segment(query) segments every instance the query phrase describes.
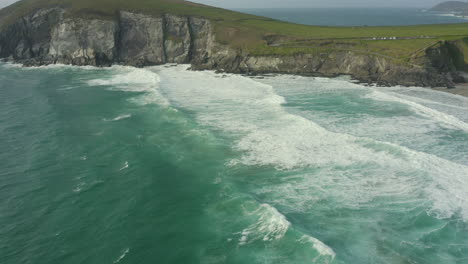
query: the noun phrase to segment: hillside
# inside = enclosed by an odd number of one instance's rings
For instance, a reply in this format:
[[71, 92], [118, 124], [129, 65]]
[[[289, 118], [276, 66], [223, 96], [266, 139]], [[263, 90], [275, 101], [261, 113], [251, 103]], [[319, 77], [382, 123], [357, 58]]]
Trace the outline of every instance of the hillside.
[[[82, 64], [121, 63], [135, 65], [149, 65], [167, 62], [189, 62], [194, 64], [195, 50], [205, 49], [204, 55], [198, 54], [199, 63], [195, 63], [194, 68], [221, 68], [226, 71], [239, 72], [285, 72], [306, 74], [319, 73], [325, 75], [351, 74], [360, 79], [383, 82], [380, 75], [392, 68], [401, 80], [401, 66], [418, 72], [429, 64], [427, 54], [436, 48], [435, 55], [449, 54], [450, 58], [437, 58], [437, 67], [445, 71], [465, 68], [464, 54], [468, 49], [468, 24], [430, 25], [395, 27], [330, 27], [301, 25], [225, 10], [181, 0], [24, 0], [0, 10], [0, 31], [4, 32], [0, 44], [0, 57], [16, 56], [16, 60], [27, 60], [31, 63], [60, 63]], [[143, 55], [131, 61], [130, 54], [122, 58], [122, 45], [150, 49], [153, 58]], [[68, 58], [69, 54], [62, 54], [60, 50], [67, 48], [69, 52], [73, 45], [75, 54], [82, 54], [83, 58], [79, 60]], [[99, 42], [106, 42], [106, 48], [98, 52], [92, 46]], [[421, 85], [431, 85], [428, 77], [415, 77]], [[93, 39], [87, 31], [93, 31], [97, 36], [106, 35], [108, 39]], [[378, 69], [360, 69], [376, 63], [380, 59]], [[32, 38], [40, 38], [41, 45], [34, 45]], [[81, 47], [71, 43], [73, 39], [86, 45]], [[202, 37], [205, 46], [195, 47]], [[392, 77], [388, 77], [387, 83], [399, 81]], [[122, 36], [122, 30], [128, 27], [127, 36]], [[175, 57], [167, 56], [167, 52], [176, 53]], [[90, 28], [89, 21], [94, 21], [94, 28]], [[337, 58], [348, 61], [337, 63]], [[27, 23], [18, 23], [26, 18]], [[56, 48], [53, 42], [61, 43]], [[106, 58], [102, 62], [95, 58]], [[107, 43], [109, 37], [114, 43]], [[357, 62], [351, 65], [353, 57]], [[415, 81], [404, 82], [413, 85]], [[323, 60], [330, 62], [329, 67]], [[148, 32], [154, 28], [157, 32]], [[95, 53], [90, 57], [87, 53]]]
[[[60, 6], [67, 10], [67, 16], [74, 17], [95, 17], [103, 19], [112, 19], [119, 10], [123, 10], [154, 15], [166, 13], [185, 16], [199, 16], [215, 21], [217, 38], [221, 42], [242, 48], [247, 48], [258, 54], [288, 54], [300, 52], [309, 52], [313, 49], [332, 48], [336, 45], [326, 45], [320, 40], [338, 40], [347, 44], [364, 51], [368, 50], [399, 58], [406, 58], [419, 49], [426, 47], [440, 40], [459, 38], [468, 35], [468, 24], [410, 26], [400, 27], [331, 27], [299, 25], [240, 13], [180, 0], [30, 0], [23, 0], [0, 11], [0, 27], [12, 22], [36, 9]], [[265, 36], [281, 36], [275, 39], [282, 44], [266, 46]], [[394, 37], [401, 39], [380, 41], [375, 39]]]
[[431, 11], [444, 12], [449, 12], [456, 13], [462, 15], [468, 15], [468, 2], [454, 1], [448, 1], [437, 5], [432, 8]]
[[213, 19], [225, 19], [229, 20], [255, 18], [251, 15], [243, 14], [191, 2], [180, 0], [134, 0], [130, 1], [122, 0], [22, 0], [10, 6], [0, 10], [0, 25], [12, 22], [18, 18], [23, 16], [35, 10], [43, 8], [60, 7], [66, 9], [69, 17], [103, 18], [112, 19], [118, 11], [129, 11], [143, 13], [151, 15], [156, 15], [166, 13], [185, 16], [190, 15], [201, 16]]

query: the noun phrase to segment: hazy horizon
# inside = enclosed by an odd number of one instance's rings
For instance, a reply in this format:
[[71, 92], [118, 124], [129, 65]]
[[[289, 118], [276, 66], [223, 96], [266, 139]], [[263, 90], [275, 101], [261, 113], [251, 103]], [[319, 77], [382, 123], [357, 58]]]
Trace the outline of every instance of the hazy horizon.
[[[376, 8], [380, 7], [385, 8], [410, 7], [426, 8], [431, 7], [439, 3], [444, 2], [443, 0], [415, 0], [411, 1], [403, 0], [395, 0], [390, 2], [386, 0], [330, 0], [326, 1], [322, 0], [291, 0], [287, 1], [281, 0], [191, 0], [195, 2], [218, 7], [235, 9], [244, 8], [328, 8], [334, 8], [343, 7], [347, 8], [352, 7], [363, 7]], [[0, 8], [5, 7], [20, 0], [0, 0]]]
[[17, 0], [0, 0], [0, 8], [6, 7], [7, 6], [13, 3], [19, 1]]

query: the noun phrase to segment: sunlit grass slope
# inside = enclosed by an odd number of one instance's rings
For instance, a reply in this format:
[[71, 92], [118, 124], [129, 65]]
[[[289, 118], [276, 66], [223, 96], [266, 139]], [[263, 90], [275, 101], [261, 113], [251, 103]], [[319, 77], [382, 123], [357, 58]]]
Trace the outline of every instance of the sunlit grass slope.
[[[256, 55], [288, 55], [292, 54], [322, 52], [332, 50], [349, 50], [374, 54], [378, 56], [388, 56], [393, 58], [406, 60], [416, 55], [428, 47], [444, 40], [459, 40], [460, 45], [468, 51], [467, 42], [462, 40], [468, 38], [468, 23], [458, 24], [408, 26], [386, 27], [333, 27], [300, 25], [236, 12], [180, 0], [24, 0], [0, 10], [0, 27], [10, 24], [19, 18], [37, 9], [58, 6], [65, 8], [69, 17], [81, 17], [107, 19], [114, 19], [118, 11], [122, 10], [138, 12], [156, 15], [167, 13], [185, 16], [196, 16], [208, 18], [214, 21], [217, 40], [232, 47], [245, 49]], [[267, 41], [268, 36], [276, 36], [276, 41], [273, 45]], [[374, 40], [374, 38], [394, 38], [408, 38], [409, 39], [385, 40]]]

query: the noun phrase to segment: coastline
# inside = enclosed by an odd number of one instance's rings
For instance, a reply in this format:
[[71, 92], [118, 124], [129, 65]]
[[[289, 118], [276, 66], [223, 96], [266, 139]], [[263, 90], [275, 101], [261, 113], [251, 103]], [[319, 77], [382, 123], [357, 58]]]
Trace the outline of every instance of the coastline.
[[[454, 80], [461, 80], [455, 70], [459, 68], [459, 55], [464, 53], [465, 43], [460, 40], [438, 40], [429, 46], [419, 44], [417, 34], [423, 36], [447, 34], [446, 30], [440, 31], [439, 26], [429, 30], [411, 26], [410, 31], [417, 30], [418, 33], [405, 33], [400, 37], [417, 36], [409, 40], [404, 38], [404, 45], [399, 42], [388, 45], [381, 43], [371, 49], [365, 43], [360, 51], [361, 43], [348, 42], [336, 43], [336, 34], [330, 43], [314, 43], [306, 47], [280, 46], [285, 40], [295, 43], [305, 37], [303, 31], [299, 30], [296, 37], [286, 37], [277, 32], [270, 33], [267, 29], [252, 39], [240, 37], [247, 32], [238, 32], [240, 36], [219, 36], [220, 32], [216, 30], [217, 20], [196, 16], [184, 16], [175, 14], [153, 15], [135, 12], [121, 11], [111, 15], [111, 19], [97, 18], [93, 19], [78, 17], [71, 18], [63, 17], [68, 10], [58, 7], [30, 13], [14, 23], [0, 30], [0, 58], [30, 66], [37, 66], [53, 64], [68, 64], [80, 66], [95, 66], [106, 67], [116, 64], [140, 67], [158, 65], [169, 63], [190, 64], [193, 70], [213, 70], [221, 72], [256, 75], [263, 74], [288, 74], [333, 77], [341, 75], [349, 75], [361, 82], [385, 86], [455, 87]], [[395, 54], [388, 55], [374, 51], [384, 50], [405, 50], [401, 55], [409, 56], [406, 51], [414, 51], [414, 47], [408, 47], [406, 42], [415, 40], [419, 49], [404, 60]], [[362, 28], [368, 37], [376, 33], [375, 29]], [[457, 28], [454, 32], [466, 34], [464, 26], [462, 32]], [[336, 30], [337, 35], [344, 33]], [[257, 45], [263, 46], [257, 50]], [[297, 30], [295, 26], [290, 29]]]
[[450, 88], [440, 87], [432, 88], [430, 89], [435, 90], [445, 92], [466, 97], [468, 97], [468, 83], [464, 83], [462, 84], [458, 84], [454, 87], [456, 88]]
[[[377, 84], [375, 83], [371, 83], [359, 80], [354, 78], [350, 75], [345, 75], [339, 74], [335, 76], [327, 76], [304, 74], [281, 73], [259, 74], [251, 75], [247, 74], [237, 73], [231, 73], [236, 74], [243, 76], [257, 78], [264, 78], [265, 76], [286, 74], [287, 75], [292, 75], [308, 77], [319, 77], [328, 78], [332, 79], [337, 77], [344, 76], [348, 77], [350, 83], [359, 83], [363, 85], [372, 85], [381, 86]], [[8, 64], [13, 65], [18, 68], [33, 68], [50, 67], [57, 66], [61, 67], [65, 66], [92, 69], [97, 69], [108, 68], [108, 67], [96, 66], [89, 65], [83, 66], [67, 64], [52, 64], [36, 66], [30, 66], [19, 62], [9, 61], [4, 59], [0, 59], [0, 64]], [[428, 89], [437, 91], [450, 93], [456, 95], [462, 96], [468, 98], [468, 83], [459, 83], [454, 88], [438, 87], [431, 87], [417, 86], [421, 88]], [[118, 66], [135, 67], [135, 66], [122, 65], [118, 64], [114, 64], [109, 67]], [[172, 67], [175, 64], [161, 64], [160, 66]], [[218, 72], [215, 70], [211, 70], [222, 76], [226, 72]], [[193, 70], [192, 65], [187, 64], [188, 68], [187, 70]], [[203, 70], [194, 70], [195, 71], [205, 71]], [[382, 86], [383, 87], [389, 87], [387, 86]]]
[[438, 13], [439, 16], [444, 16], [455, 17], [463, 19], [468, 20], [468, 16], [464, 15], [457, 14], [453, 13]]

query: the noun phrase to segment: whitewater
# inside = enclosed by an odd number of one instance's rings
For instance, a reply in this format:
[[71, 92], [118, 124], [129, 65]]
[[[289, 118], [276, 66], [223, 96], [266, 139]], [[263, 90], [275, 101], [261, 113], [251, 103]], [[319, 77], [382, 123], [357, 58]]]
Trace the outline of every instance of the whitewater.
[[468, 98], [418, 87], [378, 87], [356, 83], [346, 76], [335, 78], [306, 77], [287, 75], [247, 76], [190, 71], [188, 65], [166, 65], [139, 69], [120, 66], [105, 68], [59, 66], [23, 68], [13, 64], [0, 64], [0, 127], [3, 164], [0, 183], [0, 221], [0, 258], [9, 263], [27, 262], [42, 263], [142, 263], [158, 261], [164, 263], [461, 263], [468, 261]]

